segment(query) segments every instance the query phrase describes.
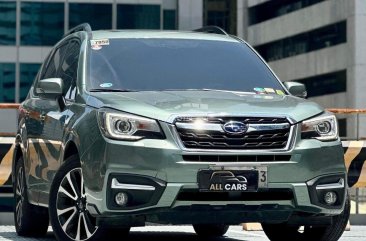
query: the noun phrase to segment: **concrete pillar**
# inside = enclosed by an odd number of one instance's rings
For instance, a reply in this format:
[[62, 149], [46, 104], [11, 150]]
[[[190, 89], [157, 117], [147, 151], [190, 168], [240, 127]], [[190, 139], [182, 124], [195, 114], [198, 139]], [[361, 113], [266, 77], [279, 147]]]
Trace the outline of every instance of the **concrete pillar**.
[[178, 0], [178, 29], [181, 30], [191, 30], [196, 29], [202, 27], [203, 23], [203, 0]]
[[[349, 6], [351, 5], [353, 13], [351, 12], [347, 20], [347, 25], [348, 29], [347, 34], [347, 41], [350, 47], [350, 54], [352, 58], [350, 65], [348, 69], [347, 80], [348, 84], [347, 84], [350, 108], [359, 108], [366, 109], [366, 100], [365, 96], [366, 90], [366, 19], [366, 1], [362, 0], [353, 0], [349, 2]], [[366, 114], [361, 114], [359, 118], [359, 137], [366, 137]], [[357, 131], [357, 126], [354, 126], [353, 131], [349, 129], [351, 135], [354, 130]], [[348, 124], [349, 128], [353, 126]]]
[[352, 41], [354, 46], [354, 60], [355, 74], [354, 78], [357, 88], [354, 90], [356, 91], [355, 106], [357, 108], [366, 108], [366, 101], [365, 97], [366, 87], [366, 34], [366, 1], [358, 0], [354, 0], [355, 2], [354, 8], [355, 14], [351, 18], [353, 21], [353, 27], [347, 32], [352, 34], [352, 36], [348, 36], [348, 40]]
[[15, 102], [18, 103], [20, 102], [20, 66], [19, 57], [20, 53], [19, 52], [20, 44], [20, 40], [21, 30], [20, 32], [21, 21], [20, 17], [21, 13], [21, 2], [22, 1], [18, 0], [16, 2], [16, 53], [15, 72]]
[[245, 39], [247, 35], [248, 20], [247, 11], [247, 1], [245, 0], [237, 0], [237, 36], [241, 38]]

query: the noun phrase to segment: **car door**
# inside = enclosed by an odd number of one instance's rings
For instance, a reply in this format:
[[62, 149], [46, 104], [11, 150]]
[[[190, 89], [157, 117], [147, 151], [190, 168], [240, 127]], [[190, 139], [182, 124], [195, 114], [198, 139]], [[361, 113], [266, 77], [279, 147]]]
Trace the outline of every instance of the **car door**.
[[58, 101], [52, 100], [45, 100], [46, 104], [44, 106], [47, 108], [43, 108], [44, 122], [43, 124], [42, 143], [40, 144], [39, 161], [44, 167], [42, 170], [40, 178], [43, 180], [44, 186], [40, 198], [41, 203], [48, 203], [48, 195], [53, 178], [61, 164], [61, 160], [60, 159], [65, 130], [65, 126], [70, 118], [69, 112], [70, 112], [68, 108], [72, 100], [75, 93], [75, 83], [77, 74], [77, 70], [80, 47], [79, 40], [77, 39], [70, 39], [65, 43], [61, 62], [57, 73], [55, 77], [63, 79], [63, 92], [62, 97]]
[[41, 116], [44, 102], [36, 93], [36, 86], [39, 79], [43, 78], [46, 74], [50, 75], [50, 72], [54, 72], [56, 67], [54, 63], [52, 64], [53, 68], [49, 67], [51, 61], [55, 62], [56, 61], [54, 56], [58, 54], [56, 50], [51, 50], [50, 53], [42, 65], [38, 73], [26, 99], [22, 104], [19, 116], [22, 134], [21, 134], [24, 139], [26, 150], [24, 161], [25, 163], [25, 170], [28, 183], [29, 198], [34, 202], [38, 202], [39, 192], [39, 188], [42, 182], [40, 178], [39, 179], [41, 168], [39, 161], [39, 146], [40, 140], [43, 130], [43, 122]]
[[[32, 179], [32, 184], [35, 190], [40, 191], [46, 191], [48, 186], [48, 175], [47, 170], [57, 166], [57, 147], [51, 139], [51, 142], [47, 141], [49, 137], [53, 135], [54, 130], [48, 123], [53, 121], [47, 118], [46, 114], [50, 111], [59, 109], [59, 106], [56, 100], [43, 99], [38, 96], [34, 90], [31, 102], [31, 110], [30, 117], [32, 120], [33, 126], [27, 129], [28, 132], [32, 131], [32, 135], [28, 135], [29, 147], [29, 154], [30, 166], [29, 171], [30, 179]], [[53, 78], [57, 78], [65, 54], [67, 49], [67, 43], [60, 43], [53, 51], [43, 72], [39, 77], [39, 79]], [[34, 88], [37, 89], [37, 83], [36, 81]]]

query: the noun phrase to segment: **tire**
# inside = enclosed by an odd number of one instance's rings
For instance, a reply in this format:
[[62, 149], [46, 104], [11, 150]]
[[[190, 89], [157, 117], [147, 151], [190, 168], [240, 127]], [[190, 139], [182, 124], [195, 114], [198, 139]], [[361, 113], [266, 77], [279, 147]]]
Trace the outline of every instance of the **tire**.
[[[67, 159], [57, 172], [52, 183], [50, 192], [49, 209], [50, 219], [53, 230], [58, 241], [88, 241], [103, 240], [107, 237], [107, 233], [112, 233], [114, 230], [108, 230], [104, 228], [96, 226], [96, 219], [92, 217], [86, 208], [87, 203], [83, 181], [82, 172], [79, 159], [77, 155], [73, 155]], [[126, 229], [123, 233], [125, 235], [130, 231]]]
[[47, 233], [49, 222], [48, 212], [47, 208], [37, 206], [30, 203], [28, 199], [26, 178], [24, 168], [24, 161], [22, 157], [20, 157], [16, 165], [15, 174], [15, 179], [13, 188], [14, 192], [15, 207], [14, 210], [14, 220], [16, 231], [19, 236], [34, 237], [38, 237], [43, 236]]
[[193, 227], [197, 235], [204, 237], [219, 237], [224, 236], [227, 231], [228, 231], [229, 225], [219, 224], [194, 224]]
[[337, 241], [342, 235], [347, 225], [348, 220], [350, 215], [350, 208], [351, 208], [349, 195], [347, 195], [344, 211], [339, 215], [332, 217], [332, 224], [327, 226], [317, 227], [308, 226], [304, 226], [304, 231], [302, 232], [299, 231], [300, 226], [289, 226], [285, 223], [279, 224], [262, 224], [263, 231], [264, 231], [268, 238], [272, 241], [288, 240], [305, 241], [311, 240], [312, 241]]

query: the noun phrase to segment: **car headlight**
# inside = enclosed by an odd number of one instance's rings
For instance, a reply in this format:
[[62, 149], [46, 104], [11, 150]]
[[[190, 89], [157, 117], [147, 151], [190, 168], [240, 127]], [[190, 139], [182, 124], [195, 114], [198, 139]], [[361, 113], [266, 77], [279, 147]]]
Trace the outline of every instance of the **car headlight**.
[[336, 118], [334, 115], [326, 113], [322, 115], [302, 122], [301, 130], [303, 139], [307, 139], [314, 138], [323, 141], [329, 141], [338, 139], [338, 127]]
[[112, 139], [124, 140], [133, 141], [139, 140], [144, 138], [149, 139], [164, 139], [164, 135], [157, 121], [155, 120], [138, 116], [121, 112], [114, 111], [110, 110], [102, 109], [98, 111], [98, 120], [100, 128], [105, 136]]

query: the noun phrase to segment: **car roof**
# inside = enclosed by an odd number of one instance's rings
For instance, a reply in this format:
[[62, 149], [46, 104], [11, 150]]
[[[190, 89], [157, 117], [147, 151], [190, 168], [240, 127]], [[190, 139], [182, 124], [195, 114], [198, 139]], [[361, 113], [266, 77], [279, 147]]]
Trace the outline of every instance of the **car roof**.
[[222, 41], [231, 42], [239, 42], [238, 40], [228, 35], [223, 35], [219, 34], [198, 32], [190, 31], [175, 31], [153, 30], [100, 30], [96, 31], [92, 31], [92, 39], [96, 40], [99, 39], [119, 39], [140, 38], [144, 38], [144, 39], [148, 38], [171, 39], [183, 39], [204, 40]]

